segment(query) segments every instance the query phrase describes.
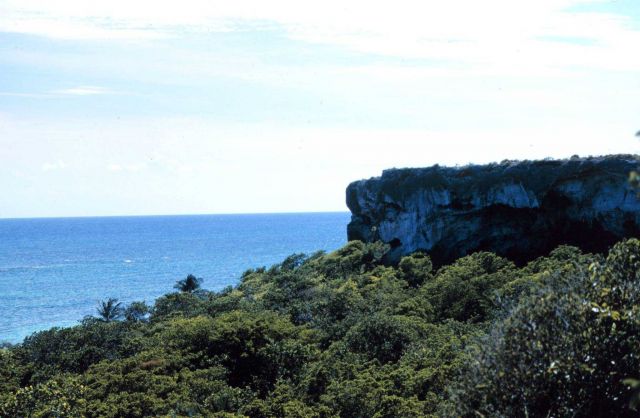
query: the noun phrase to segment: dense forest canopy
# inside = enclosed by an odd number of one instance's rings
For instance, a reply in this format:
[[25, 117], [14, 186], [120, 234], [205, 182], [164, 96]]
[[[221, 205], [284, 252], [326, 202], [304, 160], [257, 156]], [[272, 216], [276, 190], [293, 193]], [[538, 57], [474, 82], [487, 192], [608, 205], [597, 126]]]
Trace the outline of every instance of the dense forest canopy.
[[383, 263], [387, 245], [353, 241], [331, 254], [293, 255], [273, 267], [247, 270], [236, 287], [214, 293], [201, 288], [202, 279], [190, 276], [176, 284], [176, 291], [159, 298], [152, 307], [138, 301], [127, 306], [106, 298], [96, 317], [86, 317], [78, 326], [37, 332], [20, 344], [0, 349], [0, 416], [42, 417], [191, 416], [232, 417], [404, 417], [454, 416], [477, 417], [554, 417], [635, 416], [640, 374], [640, 240], [620, 241], [606, 257], [581, 253], [577, 248], [562, 246], [522, 267], [491, 253], [478, 252], [434, 270], [429, 256], [419, 252], [405, 257], [395, 266]]

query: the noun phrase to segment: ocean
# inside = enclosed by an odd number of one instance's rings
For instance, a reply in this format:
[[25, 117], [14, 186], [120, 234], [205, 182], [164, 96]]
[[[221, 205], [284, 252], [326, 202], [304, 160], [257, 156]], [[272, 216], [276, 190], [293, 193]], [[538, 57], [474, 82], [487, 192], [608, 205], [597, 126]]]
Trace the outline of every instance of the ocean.
[[293, 253], [311, 254], [319, 250], [332, 251], [346, 244], [346, 228], [350, 215], [345, 213], [332, 213], [112, 217], [74, 218], [0, 219], [0, 338], [0, 342], [17, 343], [33, 332], [57, 326], [73, 326], [85, 316], [95, 314], [98, 302], [111, 296], [126, 303], [140, 299], [152, 304], [155, 298], [172, 291], [176, 281], [192, 274], [204, 279], [202, 287], [213, 291], [237, 284], [242, 273], [250, 268], [273, 265]]

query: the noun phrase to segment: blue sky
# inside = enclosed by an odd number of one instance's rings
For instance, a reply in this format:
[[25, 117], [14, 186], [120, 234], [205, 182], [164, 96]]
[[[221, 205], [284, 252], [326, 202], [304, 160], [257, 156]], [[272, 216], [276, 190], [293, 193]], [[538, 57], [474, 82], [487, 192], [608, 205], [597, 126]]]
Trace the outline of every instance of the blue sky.
[[0, 217], [316, 211], [345, 210], [344, 189], [350, 181], [378, 175], [384, 168], [525, 159], [638, 151], [640, 79], [640, 9], [636, 0], [442, 1], [350, 2], [254, 1], [61, 1], [0, 0]]

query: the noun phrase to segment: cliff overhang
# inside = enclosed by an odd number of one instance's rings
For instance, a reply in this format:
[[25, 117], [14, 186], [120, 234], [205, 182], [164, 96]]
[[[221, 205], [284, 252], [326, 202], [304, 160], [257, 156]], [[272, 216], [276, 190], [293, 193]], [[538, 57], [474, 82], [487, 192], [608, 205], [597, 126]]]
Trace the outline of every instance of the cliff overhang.
[[369, 242], [380, 240], [390, 244], [393, 250], [389, 256], [393, 259], [417, 251], [427, 251], [436, 264], [444, 264], [475, 251], [492, 251], [521, 264], [544, 254], [561, 244], [575, 245], [588, 252], [603, 252], [620, 239], [640, 235], [640, 199], [636, 191], [627, 181], [629, 173], [640, 166], [638, 155], [613, 155], [612, 156], [532, 161], [504, 161], [500, 163], [459, 167], [443, 167], [439, 166], [385, 170], [381, 176], [351, 183], [346, 190], [347, 205], [353, 214], [348, 227], [348, 239]]

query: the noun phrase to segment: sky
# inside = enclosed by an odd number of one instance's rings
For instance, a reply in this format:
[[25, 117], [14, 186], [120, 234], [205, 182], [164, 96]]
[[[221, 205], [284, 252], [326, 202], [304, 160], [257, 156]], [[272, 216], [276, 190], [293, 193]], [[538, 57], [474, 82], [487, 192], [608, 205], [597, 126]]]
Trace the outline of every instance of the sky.
[[636, 133], [640, 127], [640, 7], [636, 0], [427, 0], [411, 1], [193, 0], [166, 2], [142, 0], [0, 0], [0, 218], [22, 217], [345, 211], [345, 187], [352, 181], [379, 175], [385, 168], [456, 165], [518, 159], [636, 153], [640, 147]]

